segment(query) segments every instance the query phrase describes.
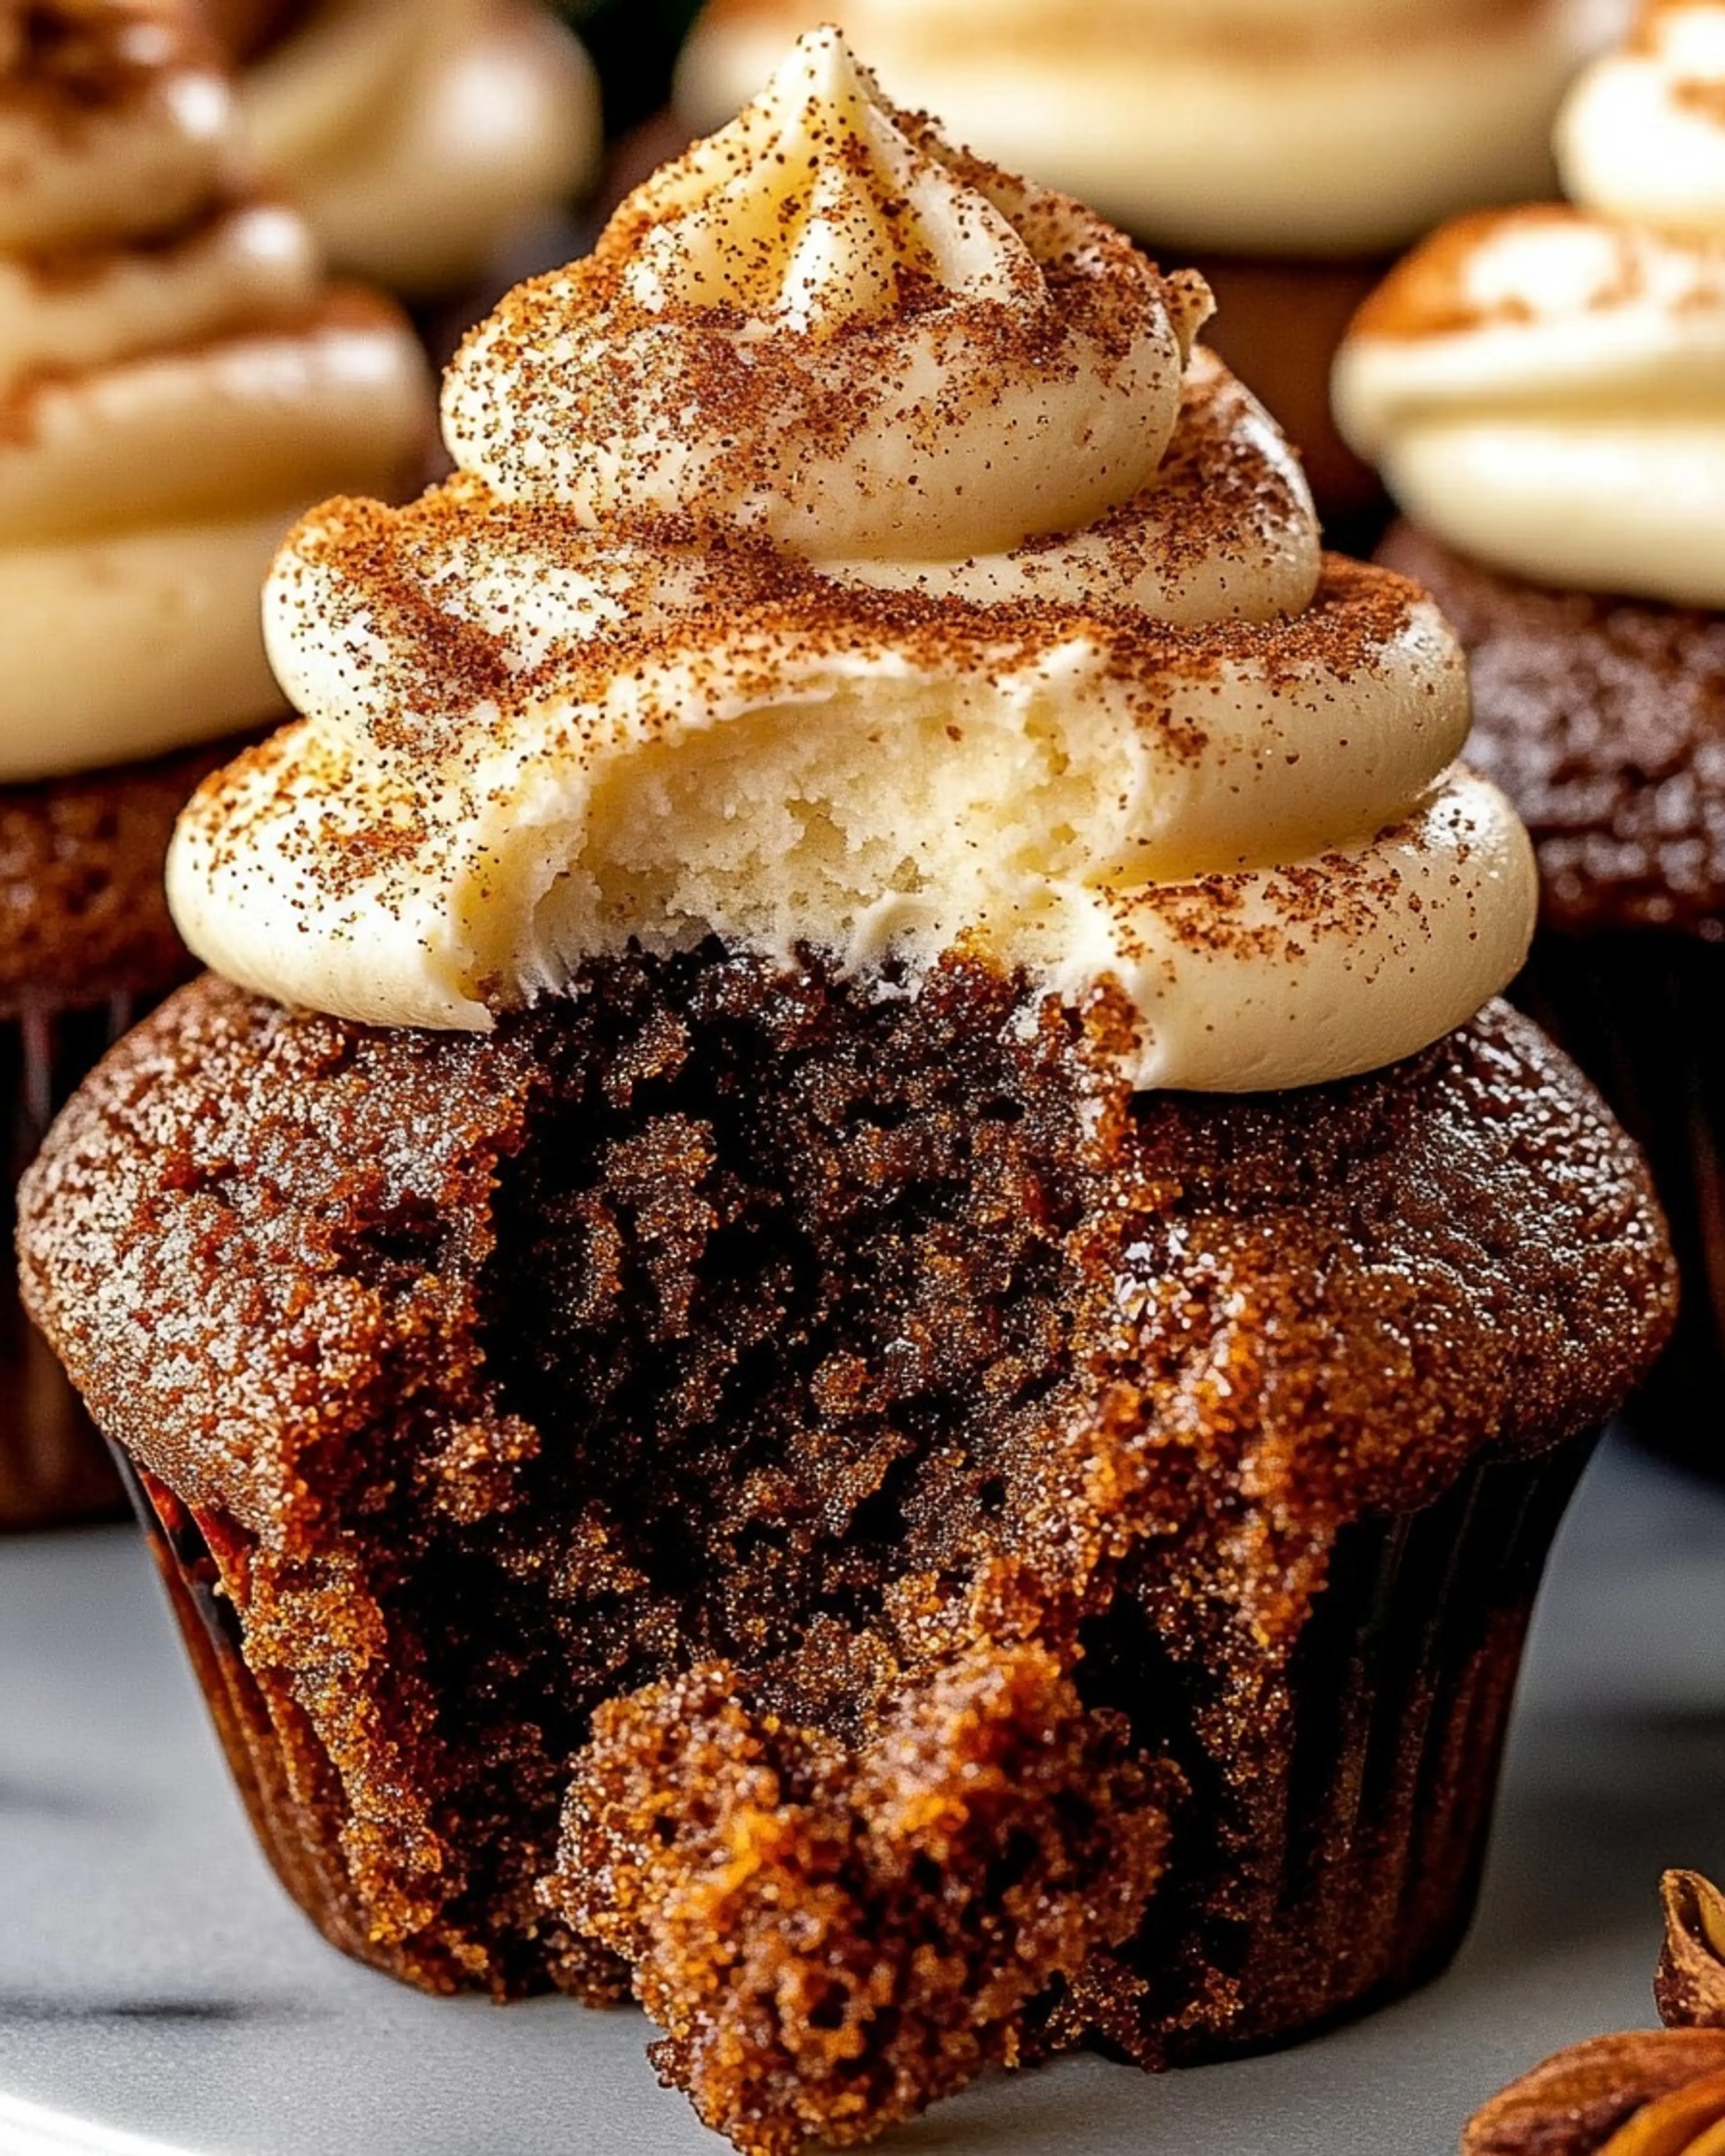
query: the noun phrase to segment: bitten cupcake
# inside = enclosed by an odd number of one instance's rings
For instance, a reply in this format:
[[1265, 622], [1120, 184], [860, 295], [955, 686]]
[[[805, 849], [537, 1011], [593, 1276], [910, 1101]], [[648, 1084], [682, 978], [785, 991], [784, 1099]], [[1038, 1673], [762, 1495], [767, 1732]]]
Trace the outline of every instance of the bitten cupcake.
[[540, 0], [196, 0], [236, 61], [243, 65], [242, 100], [250, 141], [264, 170], [290, 190], [334, 263], [417, 300], [437, 299], [484, 277], [533, 226], [557, 212], [594, 176], [602, 144], [597, 80], [581, 44]]
[[1676, 1342], [1637, 1416], [1646, 1434], [1720, 1472], [1719, 1404], [1725, 1394], [1725, 1055], [1712, 1014], [1725, 1000], [1725, 6], [1664, 4], [1648, 8], [1632, 41], [1578, 84], [1557, 137], [1571, 205], [1543, 205], [1456, 224], [1410, 257], [1363, 311], [1341, 357], [1335, 388], [1341, 421], [1360, 449], [1377, 459], [1406, 514], [1384, 555], [1433, 588], [1471, 652], [1477, 714], [1472, 753], [1507, 788], [1533, 831], [1542, 869], [1543, 926], [1522, 993], [1599, 1082], [1648, 1152], [1683, 1261], [1686, 1296]]
[[887, 102], [830, 29], [803, 40], [762, 99], [628, 202], [587, 262], [522, 287], [470, 336], [447, 377], [444, 424], [458, 476], [403, 511], [342, 499], [300, 524], [269, 583], [270, 648], [302, 719], [205, 785], [180, 826], [170, 874], [177, 918], [213, 972], [130, 1037], [71, 1105], [25, 1187], [25, 1290], [105, 1431], [131, 1455], [168, 1584], [259, 1830], [289, 1889], [337, 1946], [414, 1984], [639, 1998], [663, 2026], [660, 2068], [747, 2152], [862, 2140], [976, 2074], [1095, 2035], [1145, 2066], [1283, 2040], [1430, 1974], [1466, 1925], [1522, 1631], [1548, 1541], [1594, 1428], [1646, 1365], [1668, 1322], [1669, 1254], [1637, 1159], [1580, 1078], [1494, 994], [1522, 962], [1535, 902], [1531, 851], [1502, 795], [1453, 762], [1469, 722], [1462, 659], [1432, 605], [1393, 573], [1322, 557], [1298, 462], [1259, 407], [1194, 339], [1209, 302], [1080, 206], [963, 154]]
[[[69, 0], [0, 10], [0, 369], [8, 417], [0, 440], [0, 1050], [8, 1229], [14, 1180], [60, 1101], [136, 1012], [192, 969], [168, 916], [161, 876], [172, 821], [197, 782], [283, 708], [263, 649], [256, 588], [293, 517], [334, 485], [391, 487], [409, 474], [429, 421], [429, 393], [412, 334], [388, 303], [326, 285], [298, 217], [254, 188], [236, 161], [228, 85], [184, 9], [149, 0]], [[0, 1305], [0, 1527], [28, 1524], [114, 1499], [112, 1477], [57, 1369], [22, 1322], [8, 1269]]]
[[1346, 322], [1399, 251], [1444, 217], [1467, 208], [1519, 199], [1550, 186], [1549, 126], [1565, 85], [1626, 10], [1626, 0], [711, 0], [683, 59], [678, 100], [692, 125], [706, 126], [737, 109], [793, 31], [829, 16], [858, 38], [906, 96], [926, 103], [977, 150], [1091, 203], [1158, 254], [1199, 264], [1219, 300], [1216, 346], [1299, 444], [1323, 514], [1344, 518], [1378, 500], [1370, 474], [1336, 434], [1327, 404], [1329, 366]]

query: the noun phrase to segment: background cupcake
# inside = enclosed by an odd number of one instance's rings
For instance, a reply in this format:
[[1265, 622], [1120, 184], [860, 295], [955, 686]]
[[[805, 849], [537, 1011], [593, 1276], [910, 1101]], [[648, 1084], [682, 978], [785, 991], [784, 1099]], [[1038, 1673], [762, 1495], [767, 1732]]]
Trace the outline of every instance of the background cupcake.
[[975, 162], [890, 105], [831, 30], [805, 38], [759, 101], [625, 204], [591, 259], [522, 287], [466, 341], [445, 384], [454, 479], [401, 511], [346, 499], [301, 521], [269, 585], [270, 647], [304, 718], [203, 787], [180, 825], [170, 882], [187, 937], [214, 966], [118, 1049], [69, 1107], [26, 1185], [26, 1290], [105, 1429], [133, 1460], [170, 1589], [259, 1832], [290, 1892], [341, 1948], [418, 1985], [639, 1995], [666, 2030], [656, 2061], [746, 2150], [864, 2139], [981, 2071], [1097, 2035], [1145, 2066], [1286, 2040], [1440, 1966], [1467, 1919], [1522, 1631], [1549, 1537], [1595, 1424], [1645, 1365], [1667, 1322], [1669, 1254], [1635, 1155], [1574, 1071], [1492, 995], [1521, 963], [1535, 903], [1532, 854], [1503, 797], [1453, 762], [1469, 716], [1461, 658], [1429, 601], [1388, 572], [1322, 558], [1300, 467], [1260, 407], [1194, 340], [1209, 300], [1076, 204]]
[[[172, 823], [196, 781], [282, 707], [264, 654], [256, 594], [282, 532], [304, 504], [337, 485], [393, 488], [415, 467], [428, 423], [428, 388], [413, 336], [389, 303], [326, 283], [298, 216], [254, 188], [238, 160], [228, 90], [218, 63], [184, 9], [152, 0], [68, 0], [0, 16], [0, 375], [13, 421], [0, 437], [0, 1083], [3, 1083], [8, 1193], [59, 1101], [125, 1021], [188, 969], [160, 886]], [[85, 1501], [100, 1463], [61, 1383], [22, 1324], [8, 1270], [0, 1314], [0, 1526], [46, 1517]]]
[[729, 117], [790, 32], [829, 16], [855, 34], [903, 95], [938, 113], [958, 141], [1093, 204], [1158, 254], [1197, 264], [1217, 293], [1217, 347], [1300, 444], [1322, 511], [1344, 516], [1374, 498], [1371, 477], [1335, 434], [1327, 405], [1328, 367], [1344, 324], [1397, 251], [1449, 213], [1516, 199], [1549, 186], [1548, 126], [1563, 90], [1625, 0], [711, 0], [680, 64], [678, 104], [690, 123], [703, 129]]
[[241, 99], [249, 143], [263, 169], [291, 192], [332, 263], [421, 302], [445, 299], [498, 271], [503, 282], [552, 256], [545, 232], [597, 171], [602, 142], [597, 78], [578, 41], [539, 0], [199, 0], [243, 70]]
[[1579, 84], [1558, 133], [1573, 206], [1542, 206], [1468, 221], [1441, 232], [1401, 266], [1358, 317], [1337, 365], [1337, 409], [1355, 446], [1377, 460], [1406, 515], [1384, 553], [1432, 587], [1471, 649], [1477, 716], [1471, 753], [1508, 788], [1533, 831], [1541, 861], [1543, 929], [1522, 992], [1605, 1090], [1651, 1158], [1685, 1265], [1686, 1300], [1676, 1343], [1640, 1411], [1647, 1434], [1717, 1469], [1725, 1295], [1725, 1059], [1713, 1015], [1725, 993], [1725, 450], [1719, 411], [1725, 375], [1725, 7], [1668, 4], [1647, 8], [1632, 41]]

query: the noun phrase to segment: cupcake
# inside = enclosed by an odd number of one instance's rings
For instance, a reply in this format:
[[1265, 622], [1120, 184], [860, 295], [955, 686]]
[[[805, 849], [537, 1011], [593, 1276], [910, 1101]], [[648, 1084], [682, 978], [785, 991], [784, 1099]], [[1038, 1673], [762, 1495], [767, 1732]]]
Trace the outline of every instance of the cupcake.
[[903, 90], [940, 113], [973, 148], [1094, 204], [1160, 256], [1198, 263], [1219, 300], [1216, 346], [1302, 448], [1320, 509], [1329, 520], [1357, 519], [1379, 499], [1369, 472], [1338, 438], [1327, 410], [1328, 368], [1346, 322], [1400, 249], [1453, 211], [1519, 198], [1550, 183], [1549, 123], [1563, 89], [1625, 0], [711, 0], [680, 65], [680, 103], [692, 124], [705, 126], [736, 109], [791, 32], [829, 14], [856, 36]]
[[1194, 340], [1209, 300], [1079, 206], [963, 154], [890, 104], [831, 29], [803, 39], [762, 98], [627, 203], [588, 260], [521, 288], [465, 341], [444, 390], [454, 479], [403, 511], [342, 499], [301, 522], [269, 582], [270, 648], [301, 720], [204, 785], [181, 824], [169, 873], [177, 919], [213, 970], [128, 1039], [70, 1105], [25, 1186], [25, 1293], [136, 1480], [190, 1648], [260, 1835], [288, 1888], [336, 1946], [418, 1986], [638, 1996], [663, 2027], [660, 2071], [754, 2156], [867, 2138], [978, 2072], [1091, 2038], [1147, 2066], [1285, 2040], [1430, 1974], [1466, 1922], [1521, 1634], [1549, 1536], [1590, 1439], [1666, 1329], [1669, 1257], [1641, 1168], [1582, 1080], [1494, 994], [1521, 963], [1535, 901], [1531, 852], [1502, 794], [1452, 762], [1469, 723], [1461, 656], [1427, 599], [1390, 572], [1322, 558], [1299, 464], [1259, 406]]
[[[0, 946], [0, 1086], [4, 1093], [8, 1216], [17, 1176], [59, 1103], [131, 1018], [192, 969], [167, 914], [162, 870], [174, 819], [198, 781], [283, 711], [263, 649], [255, 590], [294, 516], [337, 484], [387, 488], [408, 474], [428, 424], [428, 390], [413, 336], [386, 302], [326, 285], [299, 218], [254, 187], [236, 161], [226, 81], [182, 11], [142, 0], [64, 1], [0, 17], [0, 367], [12, 419], [0, 441], [0, 889], [8, 927]], [[116, 1496], [104, 1460], [53, 1363], [24, 1327], [8, 1271], [0, 1314], [0, 1527], [64, 1516]]]
[[1725, 1388], [1725, 1060], [1708, 1014], [1725, 995], [1725, 459], [1711, 403], [1725, 369], [1725, 6], [1664, 4], [1648, 8], [1630, 44], [1579, 82], [1558, 133], [1569, 203], [1537, 206], [1457, 223], [1408, 259], [1360, 315], [1337, 364], [1337, 410], [1355, 445], [1378, 461], [1405, 514], [1384, 556], [1434, 589], [1471, 650], [1477, 721], [1471, 753], [1507, 788], [1532, 830], [1541, 865], [1542, 927], [1518, 994], [1588, 1069], [1648, 1152], [1682, 1260], [1686, 1293], [1676, 1339], [1636, 1418], [1646, 1435], [1719, 1472], [1718, 1404]]
[[334, 263], [420, 301], [431, 301], [469, 288], [524, 244], [594, 176], [602, 144], [597, 80], [581, 44], [540, 0], [196, 0], [243, 71], [242, 99], [250, 141], [265, 171], [290, 189]]

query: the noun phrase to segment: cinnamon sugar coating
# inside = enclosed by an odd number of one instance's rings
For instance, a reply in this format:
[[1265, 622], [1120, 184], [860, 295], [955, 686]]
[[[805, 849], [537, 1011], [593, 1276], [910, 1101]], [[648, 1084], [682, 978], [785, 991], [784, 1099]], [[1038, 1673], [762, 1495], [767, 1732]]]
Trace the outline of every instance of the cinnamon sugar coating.
[[1506, 791], [1532, 834], [1539, 859], [1543, 920], [1560, 930], [1670, 927], [1715, 939], [1725, 935], [1725, 619], [1710, 610], [1543, 588], [1474, 562], [1406, 521], [1394, 527], [1379, 551], [1384, 562], [1427, 587], [1469, 650], [1476, 722], [1467, 755]]
[[[660, 2061], [745, 2149], [778, 2150], [794, 2124], [857, 2140], [995, 2059], [1103, 2030], [1134, 2057], [1253, 2040], [1321, 2018], [1443, 1949], [1428, 1928], [1404, 1951], [1394, 1899], [1368, 1913], [1355, 1878], [1336, 1920], [1370, 1951], [1288, 1935], [1287, 1790], [1303, 1728], [1295, 1673], [1337, 1541], [1368, 1517], [1428, 1506], [1482, 1461], [1557, 1445], [1609, 1411], [1659, 1344], [1671, 1295], [1663, 1235], [1638, 1163], [1583, 1084], [1526, 1023], [1502, 1009], [1388, 1072], [1273, 1100], [1129, 1093], [1106, 1073], [1109, 1012], [1044, 1008], [1028, 1030], [1014, 982], [954, 958], [913, 998], [882, 997], [706, 949], [592, 968], [572, 1001], [504, 1020], [492, 1037], [379, 1031], [274, 1006], [206, 976], [129, 1039], [72, 1104], [22, 1194], [25, 1293], [105, 1430], [129, 1450], [218, 1590], [229, 1729], [279, 1868], [332, 1939], [409, 1982], [613, 1997], [633, 1977], [670, 2032]], [[1529, 1578], [1468, 1646], [1467, 1722], [1498, 1729]], [[860, 1945], [889, 1908], [932, 1960], [887, 1959], [894, 2011], [871, 2013]], [[777, 1866], [778, 1901], [720, 1891], [705, 1859], [742, 1836]], [[842, 1979], [819, 1998], [803, 1922], [824, 1925]], [[1462, 1814], [1481, 1810], [1491, 1745], [1463, 1776]], [[768, 1976], [795, 2005], [775, 2030], [761, 2020]], [[711, 1918], [705, 1959], [681, 1898], [697, 1888]], [[662, 1766], [690, 1768], [648, 1825]], [[1165, 1835], [1177, 1897], [1153, 1892]], [[1026, 1868], [984, 1856], [997, 1828]]]

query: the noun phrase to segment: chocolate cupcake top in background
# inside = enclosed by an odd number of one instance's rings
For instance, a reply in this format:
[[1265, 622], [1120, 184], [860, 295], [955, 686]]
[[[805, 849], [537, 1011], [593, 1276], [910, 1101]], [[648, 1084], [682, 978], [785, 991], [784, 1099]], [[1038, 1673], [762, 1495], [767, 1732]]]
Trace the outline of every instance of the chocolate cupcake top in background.
[[1541, 205], [1467, 220], [1439, 233], [1402, 264], [1359, 316], [1338, 362], [1334, 394], [1343, 427], [1420, 528], [1483, 564], [1547, 584], [1712, 608], [1725, 605], [1725, 8], [1714, 0], [1654, 0], [1625, 49], [1601, 60], [1577, 85], [1557, 131], [1558, 157], [1573, 205]]
[[387, 301], [326, 282], [312, 239], [295, 212], [258, 189], [239, 152], [229, 88], [214, 51], [172, 0], [116, 0], [0, 10], [0, 380], [10, 418], [0, 438], [0, 785], [151, 757], [256, 725], [281, 708], [259, 635], [256, 592], [282, 532], [303, 506], [337, 485], [389, 488], [409, 470], [428, 416], [424, 366], [408, 328]]
[[249, 141], [265, 171], [290, 190], [336, 264], [408, 295], [437, 295], [485, 272], [534, 219], [557, 210], [593, 177], [601, 143], [598, 81], [580, 44], [538, 0], [198, 0], [244, 69], [242, 99]]
[[1165, 277], [1089, 212], [965, 156], [890, 106], [831, 29], [806, 38], [762, 99], [626, 203], [588, 260], [521, 288], [470, 336], [447, 376], [444, 422], [459, 475], [403, 511], [341, 500], [304, 521], [276, 564], [265, 603], [271, 655], [303, 719], [203, 789], [183, 820], [169, 882], [187, 940], [217, 970], [270, 996], [370, 1022], [474, 1029], [565, 987], [585, 958], [690, 947], [707, 934], [778, 958], [811, 947], [869, 976], [889, 959], [914, 976], [959, 943], [1076, 1004], [1113, 984], [1132, 1082], [1241, 1091], [1313, 1082], [1394, 1062], [1471, 1017], [1518, 966], [1532, 921], [1532, 870], [1523, 834], [1501, 795], [1452, 763], [1469, 721], [1461, 657], [1434, 608], [1399, 578], [1320, 559], [1310, 502], [1291, 454], [1250, 397], [1191, 341], [1209, 305], [1200, 281]]
[[789, 32], [829, 16], [862, 43], [903, 98], [937, 111], [958, 141], [1080, 197], [1142, 239], [1245, 254], [1360, 256], [1400, 245], [1454, 210], [1537, 192], [1549, 182], [1548, 125], [1566, 83], [1623, 14], [1620, 0], [714, 0], [691, 41], [680, 70], [679, 105], [693, 125], [709, 126], [727, 116], [764, 75]]

